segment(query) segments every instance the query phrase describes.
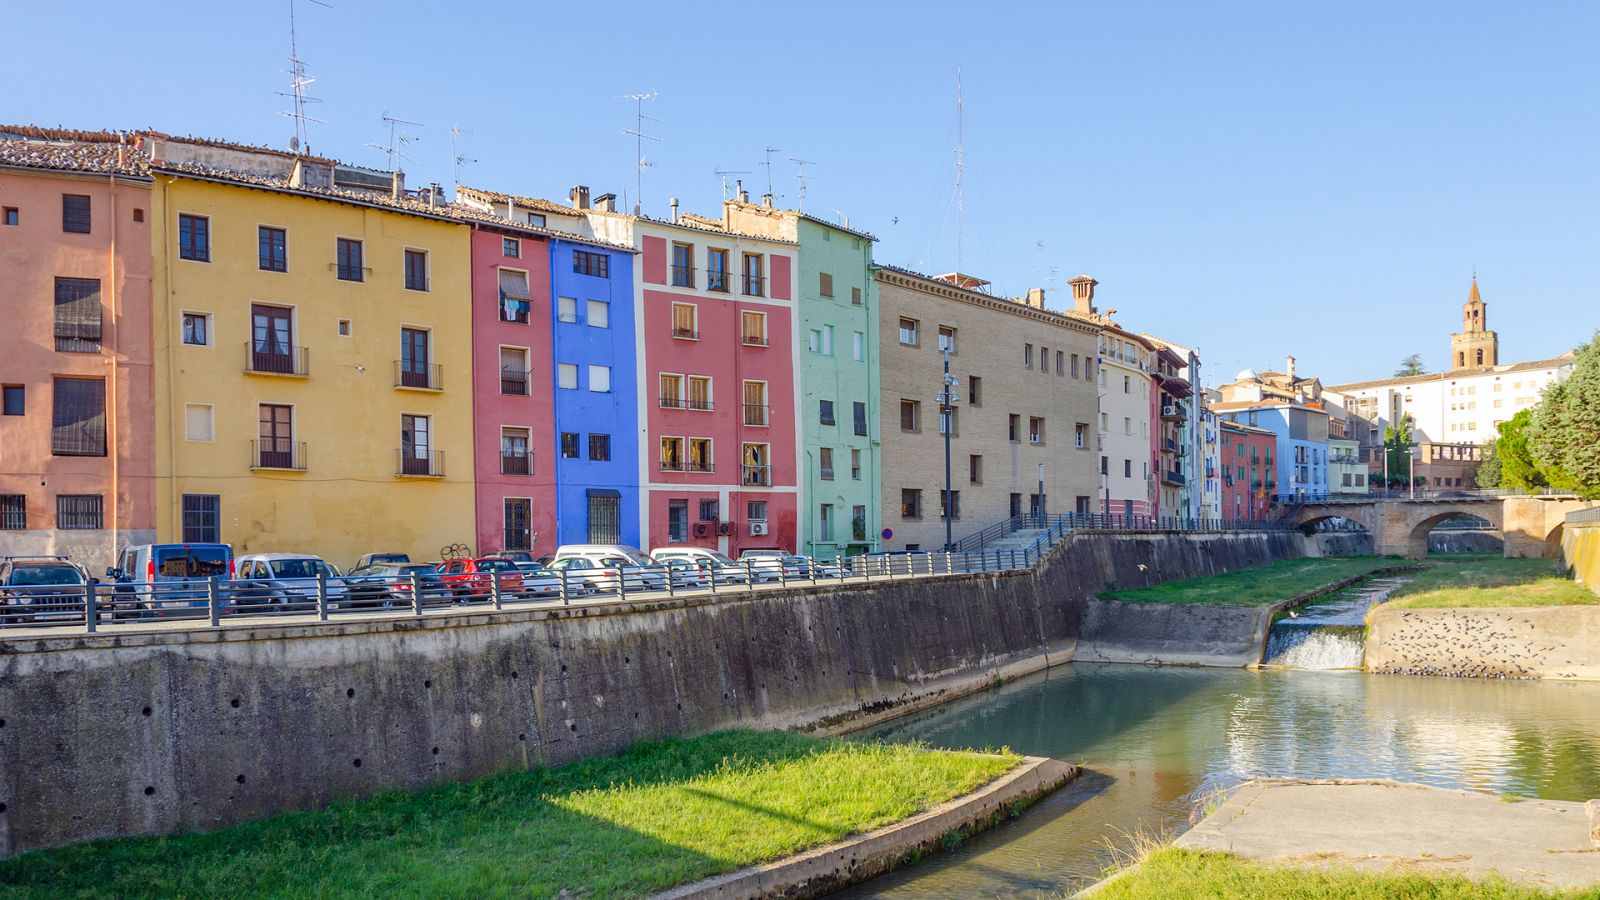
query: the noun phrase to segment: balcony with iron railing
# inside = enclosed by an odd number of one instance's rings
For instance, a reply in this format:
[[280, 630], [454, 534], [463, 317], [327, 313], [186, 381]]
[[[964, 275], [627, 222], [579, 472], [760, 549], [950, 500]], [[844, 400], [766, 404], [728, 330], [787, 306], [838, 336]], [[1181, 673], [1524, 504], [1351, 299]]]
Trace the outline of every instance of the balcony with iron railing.
[[692, 266], [677, 264], [672, 264], [671, 269], [671, 286], [691, 288], [695, 288], [695, 275], [696, 271]]
[[663, 396], [659, 399], [659, 406], [663, 409], [676, 409], [696, 411], [709, 411], [713, 409], [713, 402], [707, 399], [691, 397]]
[[306, 467], [306, 444], [285, 439], [268, 438], [251, 441], [251, 469], [258, 470], [304, 471]]
[[763, 334], [758, 335], [746, 333], [741, 336], [741, 345], [752, 347], [766, 347], [770, 345], [767, 336]]
[[420, 363], [415, 361], [397, 360], [394, 365], [394, 387], [403, 389], [433, 391], [442, 391], [442, 364]]
[[507, 395], [525, 396], [529, 395], [531, 370], [502, 368], [500, 374], [500, 394]]
[[249, 374], [257, 374], [296, 377], [307, 377], [309, 370], [309, 348], [261, 342], [247, 341], [245, 345], [246, 357], [244, 371]]
[[1162, 477], [1163, 482], [1170, 485], [1181, 486], [1186, 485], [1186, 478], [1181, 472], [1168, 470], [1163, 470]]
[[696, 328], [674, 325], [672, 329], [672, 338], [680, 340], [699, 340], [699, 334]]
[[766, 296], [765, 290], [766, 278], [762, 276], [752, 275], [747, 274], [742, 276], [742, 295], [759, 297]]
[[748, 464], [741, 464], [741, 484], [747, 486], [771, 486], [773, 482], [772, 465]]
[[691, 458], [688, 462], [687, 471], [693, 473], [711, 473], [715, 471], [714, 463], [708, 460], [698, 460]]
[[532, 475], [532, 455], [526, 452], [520, 453], [501, 451], [501, 474], [508, 475]]
[[731, 293], [731, 279], [726, 271], [707, 269], [707, 291], [726, 293]]
[[764, 404], [744, 403], [743, 408], [743, 424], [749, 426], [766, 426], [770, 424], [769, 407]]
[[396, 475], [402, 477], [425, 477], [442, 478], [444, 474], [444, 451], [429, 451], [424, 448], [412, 447], [402, 447], [397, 452], [397, 464]]

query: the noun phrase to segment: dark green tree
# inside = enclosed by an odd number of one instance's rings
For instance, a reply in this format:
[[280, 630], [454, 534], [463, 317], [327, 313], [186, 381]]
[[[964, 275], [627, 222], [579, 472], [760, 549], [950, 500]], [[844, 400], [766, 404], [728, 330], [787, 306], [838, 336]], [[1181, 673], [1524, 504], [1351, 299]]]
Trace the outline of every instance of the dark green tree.
[[1500, 435], [1496, 442], [1496, 454], [1500, 462], [1502, 483], [1504, 487], [1527, 490], [1549, 487], [1549, 482], [1531, 455], [1527, 430], [1532, 417], [1532, 409], [1521, 411], [1497, 427]]
[[1420, 354], [1413, 353], [1404, 358], [1395, 373], [1395, 377], [1404, 377], [1425, 374], [1426, 370]]
[[1414, 464], [1410, 462], [1412, 437], [1411, 420], [1409, 416], [1403, 416], [1397, 424], [1386, 428], [1384, 434], [1385, 453], [1387, 457], [1387, 475], [1390, 486], [1408, 486]]
[[1491, 440], [1484, 443], [1481, 447], [1481, 462], [1475, 474], [1475, 480], [1478, 487], [1485, 488], [1498, 488], [1502, 486], [1502, 477], [1501, 464], [1497, 449], [1498, 445], [1497, 441]]
[[1591, 340], [1577, 349], [1572, 374], [1566, 379], [1546, 389], [1526, 428], [1527, 448], [1532, 460], [1540, 469], [1551, 486], [1574, 491], [1586, 499], [1600, 499], [1600, 331]]

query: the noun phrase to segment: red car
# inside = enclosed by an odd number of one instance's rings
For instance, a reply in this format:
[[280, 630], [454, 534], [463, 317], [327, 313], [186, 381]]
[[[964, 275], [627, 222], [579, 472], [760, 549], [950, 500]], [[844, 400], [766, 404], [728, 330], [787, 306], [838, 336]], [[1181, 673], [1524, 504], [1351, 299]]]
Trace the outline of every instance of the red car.
[[436, 567], [442, 579], [459, 600], [466, 602], [491, 600], [493, 595], [493, 573], [498, 572], [502, 597], [507, 598], [519, 596], [523, 589], [523, 577], [515, 563], [502, 557], [484, 557], [472, 559], [455, 559], [442, 562]]

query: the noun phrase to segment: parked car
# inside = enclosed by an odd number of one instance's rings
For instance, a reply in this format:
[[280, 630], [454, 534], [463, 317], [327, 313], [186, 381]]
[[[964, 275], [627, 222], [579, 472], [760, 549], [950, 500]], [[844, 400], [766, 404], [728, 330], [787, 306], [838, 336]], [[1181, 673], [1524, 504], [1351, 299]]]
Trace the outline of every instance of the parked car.
[[37, 557], [0, 557], [0, 626], [31, 622], [58, 620], [85, 620], [86, 587], [90, 580], [83, 568], [61, 556], [41, 556]]
[[558, 558], [551, 562], [550, 569], [557, 572], [567, 572], [570, 590], [571, 579], [578, 578], [586, 582], [593, 593], [617, 593], [624, 583], [627, 591], [666, 590], [666, 572], [656, 565], [649, 568], [633, 565], [622, 557], [605, 555], [560, 557], [558, 553]]
[[412, 605], [413, 573], [417, 576], [424, 605], [436, 605], [453, 600], [453, 592], [433, 565], [420, 563], [389, 562], [371, 564], [346, 572], [344, 578], [353, 605]]
[[652, 549], [650, 556], [658, 562], [664, 563], [674, 559], [683, 559], [695, 562], [709, 575], [713, 576], [718, 584], [744, 584], [748, 580], [745, 567], [719, 551], [707, 548], [688, 546], [671, 546]]
[[510, 560], [515, 563], [530, 563], [536, 561], [530, 551], [516, 551], [504, 550], [492, 555]]
[[709, 566], [691, 558], [672, 556], [661, 562], [672, 587], [677, 590], [702, 590], [711, 588], [712, 574]]
[[523, 576], [515, 563], [501, 557], [487, 557], [454, 559], [445, 561], [439, 564], [438, 572], [459, 602], [485, 602], [492, 599], [494, 573], [498, 571], [502, 597], [516, 597], [523, 588]]
[[557, 549], [552, 567], [563, 559], [582, 558], [604, 571], [598, 574], [599, 590], [616, 592], [622, 584], [629, 591], [646, 591], [667, 590], [667, 574], [655, 560], [636, 547], [613, 544], [574, 544], [563, 545]]
[[[522, 576], [522, 595], [531, 598], [546, 598], [559, 597], [561, 593], [561, 578], [559, 573], [531, 560], [515, 563]], [[586, 583], [580, 582], [568, 586], [569, 595], [575, 593], [587, 593]]]
[[237, 572], [231, 593], [235, 608], [280, 608], [285, 611], [303, 611], [317, 608], [318, 576], [325, 576], [328, 609], [348, 608], [351, 600], [346, 584], [340, 579], [338, 571], [319, 556], [293, 553], [261, 553], [242, 556], [236, 562]]
[[357, 569], [362, 569], [373, 565], [387, 563], [410, 563], [411, 561], [408, 554], [395, 552], [374, 552], [365, 554], [347, 571], [347, 575]]
[[774, 582], [787, 579], [809, 579], [811, 575], [812, 561], [804, 557], [779, 549], [747, 549], [741, 553], [740, 562], [751, 561], [751, 566], [754, 576], [758, 582]]
[[[215, 578], [232, 580], [236, 571], [233, 551], [230, 545], [221, 543], [192, 543], [188, 544], [145, 544], [125, 547], [119, 555], [117, 565], [105, 571], [114, 584], [111, 602], [118, 615], [144, 614], [156, 616], [194, 615], [193, 609], [208, 606], [208, 581]], [[223, 614], [232, 612], [229, 593], [225, 587], [218, 592]]]

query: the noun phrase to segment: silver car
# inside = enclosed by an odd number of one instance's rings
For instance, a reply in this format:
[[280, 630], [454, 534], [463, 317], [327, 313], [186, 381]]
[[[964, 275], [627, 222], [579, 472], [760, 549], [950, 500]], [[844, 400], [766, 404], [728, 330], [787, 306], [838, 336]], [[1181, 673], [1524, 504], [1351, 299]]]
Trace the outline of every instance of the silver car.
[[236, 563], [236, 580], [230, 590], [234, 605], [239, 612], [262, 611], [304, 611], [316, 608], [318, 577], [325, 576], [327, 584], [328, 609], [338, 609], [350, 600], [349, 590], [336, 569], [316, 555], [287, 553], [263, 553], [238, 556]]

